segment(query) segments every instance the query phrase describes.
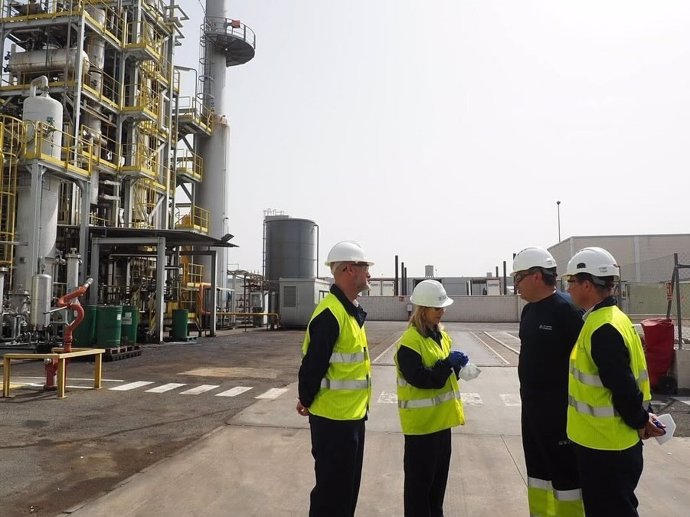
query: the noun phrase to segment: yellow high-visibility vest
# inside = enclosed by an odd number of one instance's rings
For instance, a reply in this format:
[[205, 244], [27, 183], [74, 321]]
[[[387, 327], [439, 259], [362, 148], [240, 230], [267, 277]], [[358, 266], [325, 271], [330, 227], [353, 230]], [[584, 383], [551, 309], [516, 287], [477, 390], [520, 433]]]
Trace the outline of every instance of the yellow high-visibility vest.
[[[329, 293], [317, 306], [309, 322], [325, 310], [329, 309], [338, 322], [339, 334], [329, 361], [329, 367], [321, 383], [320, 389], [309, 409], [312, 414], [335, 420], [357, 420], [365, 417], [368, 409], [371, 393], [371, 367], [365, 329], [359, 325], [356, 318], [347, 313], [346, 309], [334, 294]], [[310, 345], [310, 335], [307, 331], [302, 348], [303, 355], [306, 355]]]
[[[444, 386], [439, 389], [423, 389], [415, 387], [406, 381], [398, 367], [397, 372], [397, 389], [399, 414], [403, 433], [409, 435], [420, 435], [432, 433], [459, 425], [464, 424], [464, 416], [458, 382], [454, 374], [450, 374]], [[404, 346], [413, 350], [421, 356], [423, 365], [431, 368], [437, 361], [447, 357], [451, 349], [451, 340], [447, 333], [442, 332], [441, 347], [431, 338], [424, 338], [415, 327], [409, 327], [398, 343], [397, 350]], [[398, 366], [397, 352], [394, 359]]]
[[623, 450], [633, 446], [640, 440], [637, 430], [628, 426], [614, 409], [611, 391], [602, 385], [598, 369], [591, 356], [591, 337], [596, 330], [606, 324], [610, 324], [620, 333], [629, 352], [631, 371], [643, 396], [643, 403], [647, 404], [651, 399], [650, 387], [646, 362], [640, 339], [629, 318], [615, 305], [598, 309], [588, 315], [570, 357], [569, 390], [569, 402], [567, 418], [567, 434], [572, 441], [589, 448], [603, 450]]

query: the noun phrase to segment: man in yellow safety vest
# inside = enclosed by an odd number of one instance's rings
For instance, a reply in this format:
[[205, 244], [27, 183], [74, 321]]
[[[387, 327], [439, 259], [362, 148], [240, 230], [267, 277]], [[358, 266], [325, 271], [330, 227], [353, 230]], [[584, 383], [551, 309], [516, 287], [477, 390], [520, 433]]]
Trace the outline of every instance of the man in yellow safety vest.
[[579, 471], [586, 517], [637, 517], [638, 501], [634, 493], [643, 469], [642, 440], [665, 433], [663, 426], [647, 408], [651, 398], [646, 362], [640, 340], [630, 320], [616, 305], [616, 298], [612, 296], [615, 280], [620, 278], [620, 269], [612, 255], [602, 248], [590, 247], [578, 251], [570, 260], [567, 267], [568, 289], [574, 303], [586, 311], [584, 316], [585, 322], [570, 356], [570, 368], [568, 388], [569, 400], [567, 423], [568, 438], [573, 442]]
[[366, 314], [357, 301], [359, 293], [369, 288], [369, 268], [373, 263], [367, 259], [361, 247], [351, 240], [338, 243], [330, 250], [326, 263], [331, 269], [335, 282], [329, 293], [316, 307], [309, 323], [302, 347], [303, 356], [299, 374], [297, 413], [309, 417], [316, 482], [310, 497], [309, 517], [354, 517], [361, 477], [365, 436], [365, 425], [371, 394], [371, 367], [364, 325]]

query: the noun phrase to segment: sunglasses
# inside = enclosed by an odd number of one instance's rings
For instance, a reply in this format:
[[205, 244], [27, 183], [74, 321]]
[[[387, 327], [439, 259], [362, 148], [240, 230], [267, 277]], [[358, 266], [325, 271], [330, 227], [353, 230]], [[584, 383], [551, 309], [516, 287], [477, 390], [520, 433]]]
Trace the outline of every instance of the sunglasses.
[[535, 271], [526, 271], [528, 272], [520, 273], [516, 273], [514, 277], [514, 285], [516, 285], [520, 283], [523, 279], [536, 273]]

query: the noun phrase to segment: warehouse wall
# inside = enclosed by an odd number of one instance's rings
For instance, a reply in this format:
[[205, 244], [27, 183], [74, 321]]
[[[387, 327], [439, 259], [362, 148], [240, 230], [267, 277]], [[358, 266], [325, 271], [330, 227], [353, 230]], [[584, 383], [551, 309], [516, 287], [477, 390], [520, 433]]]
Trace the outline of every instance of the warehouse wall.
[[[452, 296], [454, 303], [447, 308], [443, 320], [447, 322], [453, 321], [460, 322], [517, 322], [524, 303], [516, 296]], [[368, 315], [366, 320], [375, 321], [402, 321], [407, 320], [407, 306], [409, 302], [406, 297], [387, 296], [359, 297], [360, 303]]]

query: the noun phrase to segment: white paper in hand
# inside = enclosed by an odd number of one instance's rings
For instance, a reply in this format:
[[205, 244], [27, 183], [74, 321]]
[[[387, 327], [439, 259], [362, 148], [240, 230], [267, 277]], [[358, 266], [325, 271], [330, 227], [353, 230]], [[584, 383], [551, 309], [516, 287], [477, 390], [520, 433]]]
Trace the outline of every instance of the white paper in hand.
[[671, 415], [669, 414], [663, 414], [656, 417], [661, 423], [665, 425], [666, 434], [656, 437], [655, 438], [660, 445], [664, 444], [673, 437], [676, 427], [676, 425]]
[[478, 377], [482, 370], [473, 363], [467, 363], [460, 371], [458, 375], [459, 378], [468, 381]]

